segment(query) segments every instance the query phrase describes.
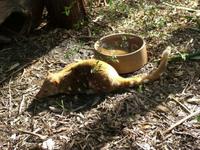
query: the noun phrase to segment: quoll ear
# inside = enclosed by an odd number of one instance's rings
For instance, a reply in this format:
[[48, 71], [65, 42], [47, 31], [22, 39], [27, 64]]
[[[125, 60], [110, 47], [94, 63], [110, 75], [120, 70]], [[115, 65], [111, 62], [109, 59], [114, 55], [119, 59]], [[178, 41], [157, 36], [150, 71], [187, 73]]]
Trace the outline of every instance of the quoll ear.
[[56, 80], [51, 80], [51, 83], [53, 83], [53, 85], [57, 86], [58, 85], [58, 81]]
[[52, 76], [53, 74], [49, 71], [47, 73], [47, 78], [53, 77]]
[[47, 73], [47, 75], [51, 75], [52, 74], [49, 70]]
[[55, 74], [53, 73], [48, 72], [47, 80], [49, 80], [53, 85], [57, 86], [59, 83], [59, 81]]

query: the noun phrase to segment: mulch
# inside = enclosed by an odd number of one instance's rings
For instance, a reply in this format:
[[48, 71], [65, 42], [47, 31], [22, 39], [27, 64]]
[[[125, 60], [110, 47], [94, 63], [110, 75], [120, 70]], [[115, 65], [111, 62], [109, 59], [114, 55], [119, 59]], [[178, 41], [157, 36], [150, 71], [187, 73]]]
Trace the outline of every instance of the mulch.
[[[175, 127], [169, 132], [165, 134], [164, 133], [170, 126], [195, 111], [200, 109], [200, 66], [199, 61], [173, 61], [169, 63], [168, 68], [161, 78], [154, 82], [104, 95], [61, 95], [48, 98], [41, 100], [36, 100], [34, 96], [39, 90], [42, 80], [45, 78], [48, 71], [54, 72], [64, 67], [65, 65], [78, 59], [85, 59], [93, 57], [93, 53], [91, 50], [95, 41], [103, 35], [113, 32], [108, 28], [92, 23], [93, 24], [88, 26], [92, 29], [97, 26], [103, 31], [97, 36], [92, 36], [88, 35], [88, 27], [83, 27], [80, 31], [60, 29], [41, 30], [34, 33], [29, 37], [25, 37], [15, 36], [12, 43], [8, 45], [3, 45], [0, 50], [0, 80], [1, 84], [0, 97], [0, 148], [5, 149], [40, 149], [46, 140], [51, 139], [55, 142], [54, 149], [131, 149], [200, 149], [200, 124], [197, 118], [191, 118], [179, 125]], [[173, 43], [177, 49], [185, 46], [189, 39], [193, 39], [190, 49], [194, 49], [199, 48], [199, 32], [191, 29], [186, 29], [182, 28], [173, 31], [167, 40], [162, 40], [158, 43], [156, 38], [147, 38], [150, 60], [148, 64], [134, 74], [150, 71], [157, 64], [153, 62], [154, 58], [158, 58], [164, 48], [169, 44]]]

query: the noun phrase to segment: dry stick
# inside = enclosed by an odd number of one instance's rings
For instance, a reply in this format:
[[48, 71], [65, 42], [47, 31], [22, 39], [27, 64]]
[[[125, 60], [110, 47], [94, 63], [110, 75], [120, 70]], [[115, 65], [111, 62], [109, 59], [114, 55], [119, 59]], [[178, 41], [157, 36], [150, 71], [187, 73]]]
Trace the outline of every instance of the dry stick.
[[[24, 36], [17, 33], [16, 32], [4, 27], [3, 29], [15, 35], [20, 38], [21, 38], [26, 41], [31, 45], [37, 48], [38, 49], [40, 49], [44, 47], [40, 46], [30, 39], [29, 39]], [[4, 78], [0, 81], [0, 85], [6, 80], [8, 79], [18, 72], [30, 65], [38, 61], [40, 59], [35, 59], [37, 60], [33, 60], [33, 61], [26, 64], [21, 67], [15, 71], [11, 73], [11, 74]]]
[[1, 80], [0, 83], [1, 84], [5, 81], [11, 77], [15, 74], [17, 73], [28, 66], [32, 64], [33, 64], [39, 60], [40, 59], [35, 59], [37, 60], [33, 60], [32, 62], [27, 63], [19, 68], [15, 71], [10, 74]]
[[11, 50], [13, 48], [3, 48], [5, 49], [1, 49], [0, 52], [0, 53], [4, 53], [3, 52]]
[[28, 134], [39, 137], [41, 140], [44, 140], [48, 137], [37, 133], [32, 132], [19, 129], [15, 129], [18, 130], [20, 132], [27, 134]]
[[93, 23], [98, 25], [99, 26], [106, 28], [108, 27], [111, 31], [114, 31], [113, 27], [110, 26], [103, 23], [98, 23], [100, 22], [93, 21]]
[[24, 105], [25, 95], [22, 95], [22, 99], [19, 107], [18, 114], [19, 116], [21, 114], [23, 105]]
[[9, 117], [11, 117], [12, 103], [12, 97], [10, 84], [11, 79], [9, 82], [8, 88], [9, 86], [9, 91], [8, 89], [9, 93], [9, 108], [8, 109], [9, 113]]
[[176, 6], [165, 2], [163, 2], [163, 4], [177, 9], [188, 10], [186, 11], [198, 12], [199, 14], [200, 10], [198, 10], [190, 8], [180, 6]]
[[191, 85], [193, 78], [194, 80], [194, 74], [187, 83], [185, 87], [182, 92], [183, 95], [187, 89], [188, 90], [190, 87], [190, 83]]
[[171, 131], [171, 130], [181, 124], [185, 121], [199, 114], [200, 114], [200, 110], [199, 110], [197, 111], [196, 111], [192, 113], [184, 118], [180, 120], [174, 124], [172, 125], [167, 129], [163, 132], [164, 135]]
[[85, 39], [89, 40], [93, 39], [94, 40], [99, 39], [96, 37], [88, 35], [90, 36], [85, 36], [83, 35], [76, 38], [81, 39]]
[[183, 104], [176, 98], [172, 97], [171, 99], [173, 100], [183, 108], [187, 113], [191, 114], [191, 111]]
[[25, 41], [32, 46], [38, 49], [44, 48], [40, 45], [39, 45], [33, 41], [29, 38], [26, 37], [21, 34], [18, 33], [8, 28], [4, 27], [3, 26], [3, 30], [8, 31], [6, 32], [13, 34], [14, 36], [15, 34], [17, 38], [20, 38]]

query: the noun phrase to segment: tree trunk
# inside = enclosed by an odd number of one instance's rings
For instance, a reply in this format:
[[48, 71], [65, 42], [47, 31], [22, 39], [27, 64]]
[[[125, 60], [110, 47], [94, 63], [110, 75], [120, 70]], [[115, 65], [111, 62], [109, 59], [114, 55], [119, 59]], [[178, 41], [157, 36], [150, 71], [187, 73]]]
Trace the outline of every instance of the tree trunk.
[[86, 14], [84, 2], [83, 0], [46, 0], [46, 5], [49, 17], [49, 19], [50, 23], [56, 26], [68, 28], [71, 28], [80, 23], [79, 21], [80, 21], [86, 18]]
[[3, 27], [16, 32], [25, 33], [29, 33], [29, 31], [39, 25], [41, 19], [44, 6], [44, 0], [0, 0], [0, 22], [1, 28], [3, 25]]
[[79, 21], [83, 20], [86, 16], [84, 1], [85, 0], [0, 0], [0, 32], [2, 32], [2, 30], [6, 29], [17, 32], [18, 33], [24, 34], [28, 34], [30, 30], [31, 30], [37, 27], [41, 22], [42, 15], [45, 4], [46, 5], [48, 12], [49, 18], [49, 22], [52, 24], [60, 27], [71, 28], [75, 25], [79, 24], [80, 22]]

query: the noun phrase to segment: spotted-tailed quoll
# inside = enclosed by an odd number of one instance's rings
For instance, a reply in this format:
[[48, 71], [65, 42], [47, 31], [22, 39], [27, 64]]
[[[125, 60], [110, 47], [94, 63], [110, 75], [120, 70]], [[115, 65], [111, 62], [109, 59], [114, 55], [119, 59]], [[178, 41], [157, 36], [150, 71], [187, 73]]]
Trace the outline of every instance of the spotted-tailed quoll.
[[112, 66], [105, 62], [100, 60], [93, 59], [83, 60], [69, 64], [60, 71], [56, 73], [49, 73], [36, 97], [37, 98], [41, 98], [58, 94], [79, 94], [83, 93], [88, 94], [93, 94], [108, 93], [118, 89], [126, 88], [135, 86], [144, 83], [158, 79], [165, 70], [167, 66], [168, 58], [171, 51], [167, 49], [163, 51], [161, 59], [159, 66], [148, 74], [144, 73], [125, 78], [120, 76], [117, 72]]

